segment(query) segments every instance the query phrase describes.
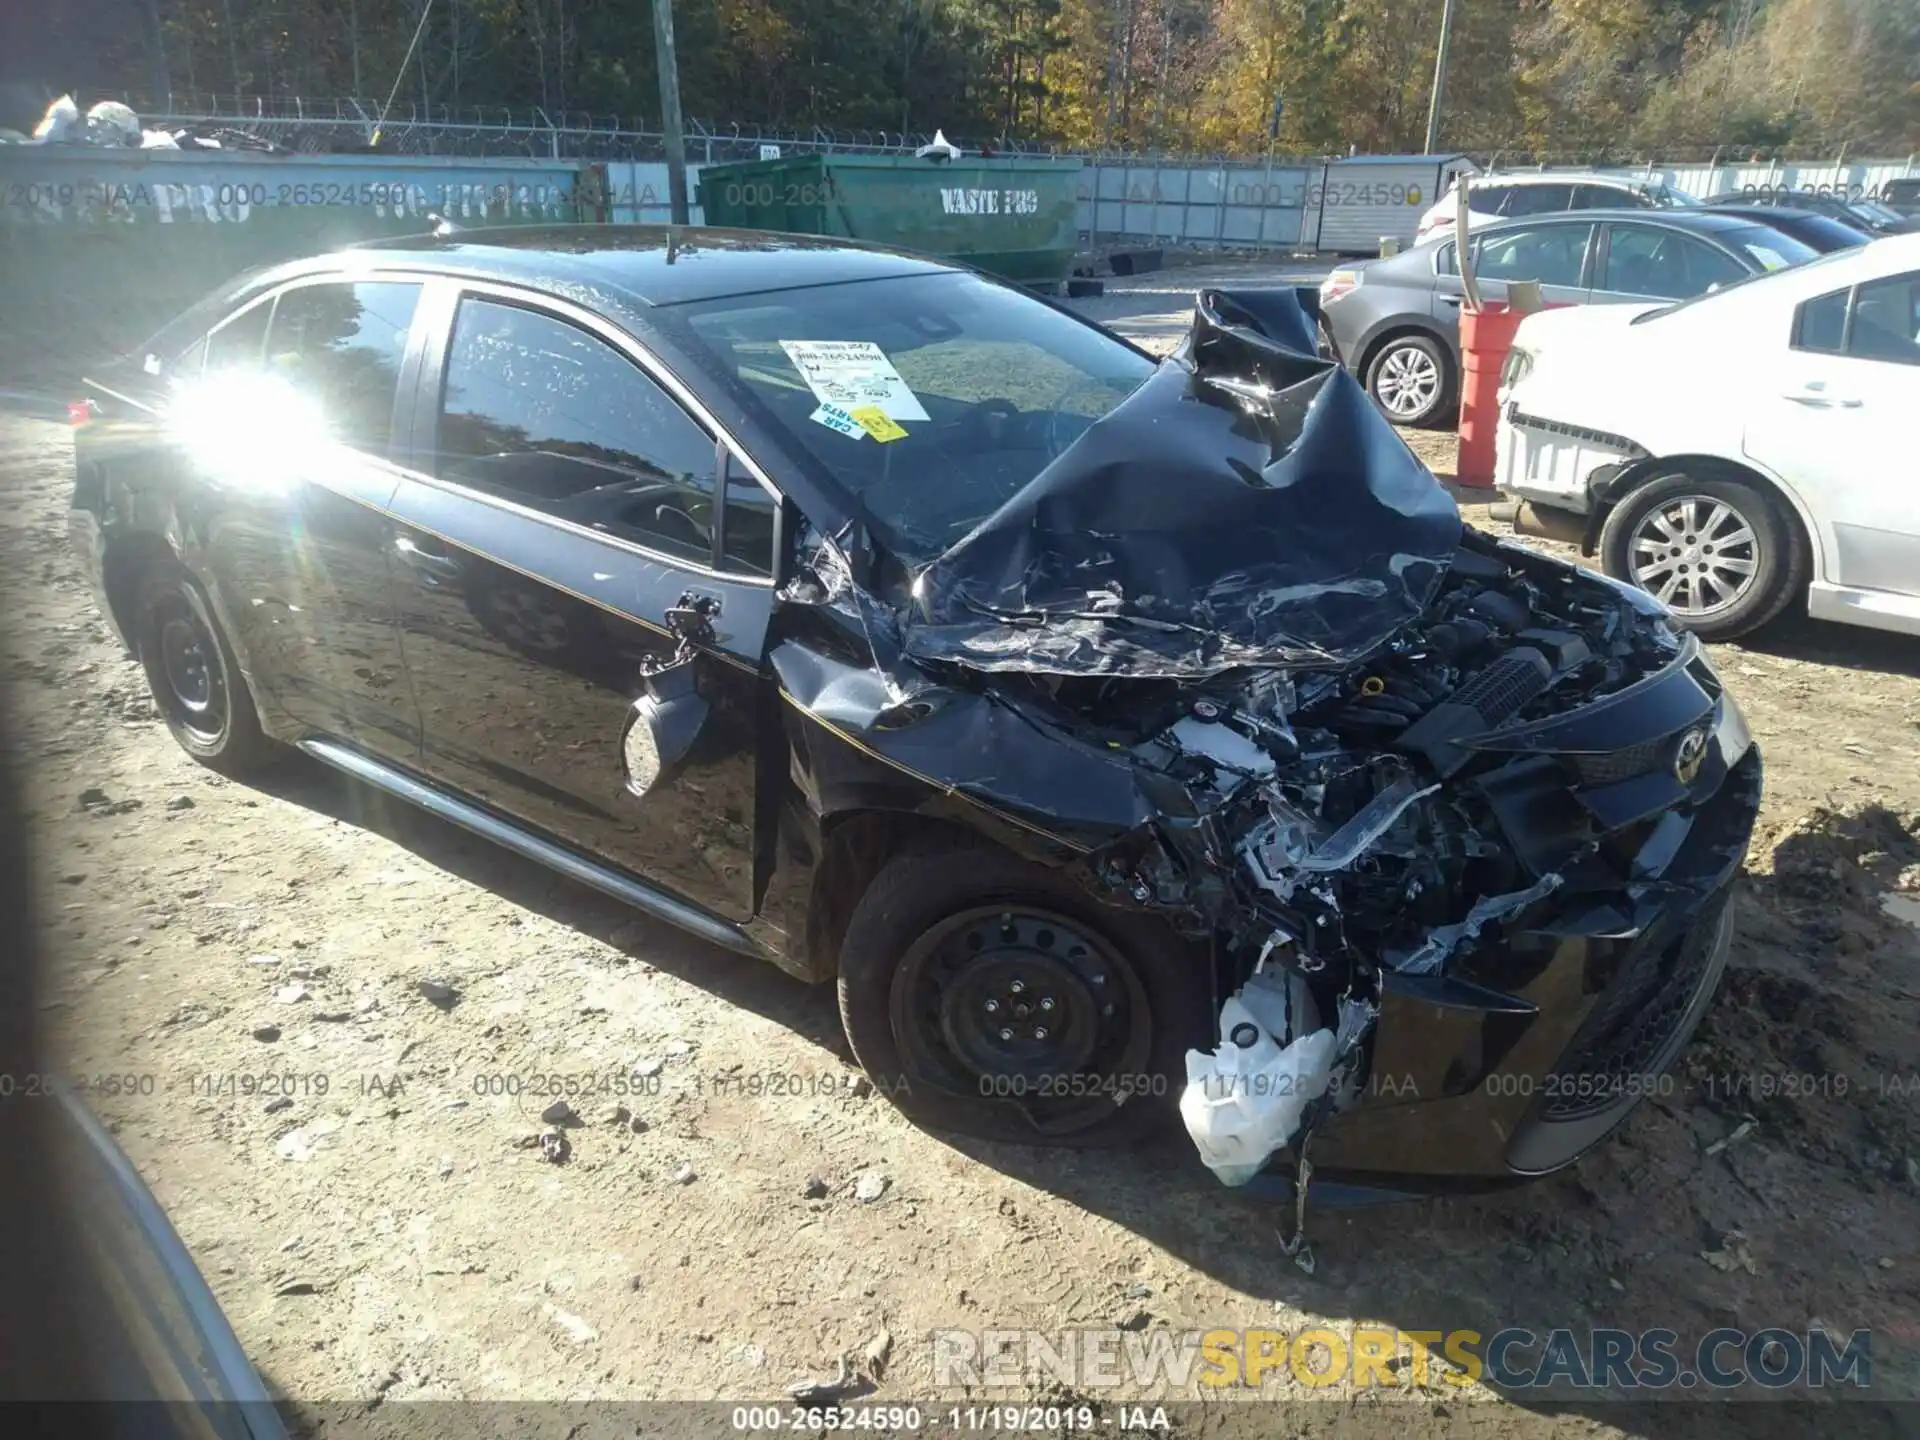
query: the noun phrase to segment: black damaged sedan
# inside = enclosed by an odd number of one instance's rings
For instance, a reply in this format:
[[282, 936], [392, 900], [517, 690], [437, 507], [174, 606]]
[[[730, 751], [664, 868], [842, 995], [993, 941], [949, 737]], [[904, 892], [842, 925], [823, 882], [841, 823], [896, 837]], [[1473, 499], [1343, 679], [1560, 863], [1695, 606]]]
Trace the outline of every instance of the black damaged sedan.
[[873, 248], [735, 231], [599, 228], [467, 232], [358, 248], [257, 274], [206, 300], [129, 358], [94, 372], [77, 415], [73, 540], [179, 743], [207, 766], [241, 775], [296, 749], [682, 927], [814, 982], [835, 981], [852, 1050], [895, 1102], [922, 1123], [1013, 1140], [1114, 1143], [1178, 1112], [1223, 1180], [1320, 1172], [1400, 1189], [1494, 1182], [1565, 1166], [1653, 1094], [1711, 998], [1730, 943], [1729, 895], [1760, 798], [1760, 756], [1700, 648], [1640, 592], [1464, 529], [1453, 504], [1341, 369], [1319, 359], [1294, 292], [1203, 293], [1182, 351], [1163, 363], [1064, 311], [963, 269]]

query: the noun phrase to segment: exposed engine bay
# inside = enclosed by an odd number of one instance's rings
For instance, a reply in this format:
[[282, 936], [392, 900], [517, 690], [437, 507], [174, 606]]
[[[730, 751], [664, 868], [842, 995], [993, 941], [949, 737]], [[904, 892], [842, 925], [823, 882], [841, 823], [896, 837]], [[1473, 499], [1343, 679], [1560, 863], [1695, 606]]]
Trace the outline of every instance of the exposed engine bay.
[[[1672, 665], [1683, 646], [1677, 632], [1609, 583], [1560, 567], [1532, 569], [1525, 554], [1467, 534], [1427, 612], [1358, 664], [1333, 670], [1230, 672], [1198, 684], [1176, 684], [1152, 699], [1123, 696], [1113, 683], [1055, 682], [1052, 701], [1078, 704], [1109, 746], [1124, 743], [1135, 764], [1189, 801], [1186, 813], [1162, 790], [1166, 820], [1153, 828], [1161, 849], [1120, 846], [1097, 862], [1106, 884], [1137, 903], [1179, 909], [1190, 922], [1228, 936], [1241, 986], [1226, 1000], [1216, 1053], [1192, 1052], [1183, 1115], [1203, 1158], [1227, 1183], [1243, 1183], [1318, 1114], [1350, 1103], [1358, 1092], [1383, 969], [1424, 976], [1440, 972], [1458, 946], [1498, 939], [1502, 924], [1556, 893], [1573, 867], [1548, 868], [1509, 838], [1501, 816], [1473, 780], [1512, 763], [1511, 754], [1479, 748], [1486, 740], [1614, 696]], [[1593, 856], [1601, 840], [1598, 825], [1559, 853], [1565, 862]], [[1134, 709], [1143, 738], [1123, 738], [1112, 719]]]
[[1169, 698], [1156, 733], [1131, 748], [1137, 763], [1182, 786], [1195, 800], [1193, 823], [1166, 830], [1186, 853], [1184, 870], [1232, 875], [1223, 903], [1206, 906], [1209, 922], [1251, 927], [1246, 938], [1311, 974], [1354, 954], [1396, 969], [1424, 972], [1439, 968], [1454, 927], [1470, 920], [1460, 896], [1494, 897], [1516, 909], [1556, 882], [1529, 872], [1502, 837], [1499, 820], [1462, 780], [1504, 757], [1483, 755], [1469, 743], [1495, 730], [1548, 717], [1616, 692], [1669, 664], [1680, 646], [1673, 630], [1642, 615], [1609, 585], [1558, 572], [1530, 579], [1490, 544], [1468, 540], [1428, 613], [1366, 662], [1346, 670], [1219, 679]]

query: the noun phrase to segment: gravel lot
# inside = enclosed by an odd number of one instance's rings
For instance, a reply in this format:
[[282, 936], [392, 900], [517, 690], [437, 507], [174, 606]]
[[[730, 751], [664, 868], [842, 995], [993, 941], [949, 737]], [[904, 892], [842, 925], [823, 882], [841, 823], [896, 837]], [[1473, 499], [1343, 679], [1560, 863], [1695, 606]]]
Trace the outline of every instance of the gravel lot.
[[[1319, 1270], [1306, 1276], [1279, 1252], [1272, 1212], [1219, 1189], [1180, 1141], [1129, 1154], [1066, 1154], [948, 1140], [914, 1130], [857, 1081], [830, 995], [684, 937], [471, 837], [298, 760], [261, 789], [219, 780], [179, 754], [89, 602], [64, 540], [71, 448], [61, 425], [0, 419], [0, 579], [21, 766], [31, 797], [44, 929], [55, 961], [47, 998], [75, 1074], [143, 1076], [135, 1092], [92, 1096], [179, 1228], [265, 1378], [318, 1426], [350, 1413], [377, 1429], [409, 1399], [782, 1398], [789, 1383], [890, 1342], [874, 1401], [936, 1399], [929, 1332], [938, 1327], [1279, 1327], [1376, 1321], [1414, 1330], [1580, 1327], [1872, 1326], [1874, 1394], [1919, 1394], [1920, 1072], [1920, 773], [1920, 643], [1798, 621], [1715, 655], [1768, 756], [1768, 797], [1749, 865], [1731, 973], [1668, 1098], [1643, 1106], [1617, 1140], [1567, 1174], [1496, 1196], [1313, 1215]], [[1363, 1420], [1404, 1433], [1534, 1434], [1576, 1422], [1429, 1375], [1424, 1407], [1335, 1388], [1288, 1415], [1288, 1429], [1325, 1434]], [[533, 1076], [631, 1076], [638, 1066], [647, 1094], [580, 1099], [564, 1164], [527, 1145], [542, 1125]], [[1106, 296], [1099, 311], [1149, 339], [1177, 331], [1193, 271]], [[1585, 1433], [1665, 1433], [1692, 1404], [1589, 1414]], [[1195, 1428], [1239, 1427], [1246, 1414], [1214, 1402]], [[1436, 471], [1451, 470], [1448, 440], [1416, 436]], [[257, 1075], [285, 1076], [286, 1096], [244, 1092]], [[1306, 1394], [1276, 1370], [1267, 1394]], [[1070, 1399], [1042, 1388], [997, 1398]]]

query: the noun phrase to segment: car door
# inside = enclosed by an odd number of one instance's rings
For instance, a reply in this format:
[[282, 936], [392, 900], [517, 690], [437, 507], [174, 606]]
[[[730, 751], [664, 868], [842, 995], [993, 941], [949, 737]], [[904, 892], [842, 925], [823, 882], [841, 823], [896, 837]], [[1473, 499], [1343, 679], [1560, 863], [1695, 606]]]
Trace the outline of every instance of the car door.
[[377, 754], [410, 757], [417, 748], [417, 722], [405, 677], [389, 590], [383, 510], [400, 480], [391, 456], [397, 396], [408, 361], [412, 319], [422, 288], [420, 281], [316, 278], [295, 283], [251, 305], [208, 334], [201, 380], [181, 399], [175, 427], [197, 454], [195, 471], [209, 493], [204, 564], [261, 697], [295, 723]]
[[1826, 579], [1850, 587], [1920, 594], [1920, 486], [1915, 486], [1913, 411], [1920, 402], [1920, 271], [1912, 271], [1809, 299], [1796, 309], [1791, 337], [1770, 366], [1773, 382], [1755, 396], [1744, 439], [1746, 453], [1793, 486], [1825, 532]]
[[[448, 286], [433, 300], [438, 331], [416, 401], [415, 468], [394, 496], [389, 540], [403, 648], [423, 726], [420, 766], [426, 775], [540, 832], [637, 875], [732, 921], [753, 914], [757, 743], [772, 690], [762, 681], [778, 514], [773, 497], [644, 363], [634, 343], [574, 307], [497, 288]], [[628, 786], [622, 739], [649, 669], [671, 661], [684, 643], [706, 714], [686, 763], [639, 793]], [[710, 634], [687, 616], [701, 610]]]
[[[1474, 236], [1474, 274], [1483, 303], [1505, 303], [1510, 280], [1539, 281], [1543, 300], [1555, 304], [1581, 304], [1587, 301], [1586, 267], [1594, 226], [1577, 220], [1495, 229]], [[1454, 245], [1448, 244], [1436, 254], [1436, 274], [1432, 308], [1433, 316], [1457, 336], [1457, 313], [1465, 300]]]
[[1604, 225], [1594, 276], [1592, 299], [1596, 303], [1683, 300], [1747, 277], [1749, 269], [1723, 250], [1700, 238], [1669, 227], [1615, 220]]

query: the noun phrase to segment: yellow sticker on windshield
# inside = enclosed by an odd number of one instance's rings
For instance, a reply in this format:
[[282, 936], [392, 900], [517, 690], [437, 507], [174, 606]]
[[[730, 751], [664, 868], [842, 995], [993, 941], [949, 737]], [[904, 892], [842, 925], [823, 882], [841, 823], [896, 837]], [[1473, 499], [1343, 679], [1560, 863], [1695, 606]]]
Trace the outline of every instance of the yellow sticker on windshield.
[[877, 441], [884, 443], [907, 437], [909, 432], [893, 420], [877, 405], [866, 405], [849, 410], [849, 416]]

